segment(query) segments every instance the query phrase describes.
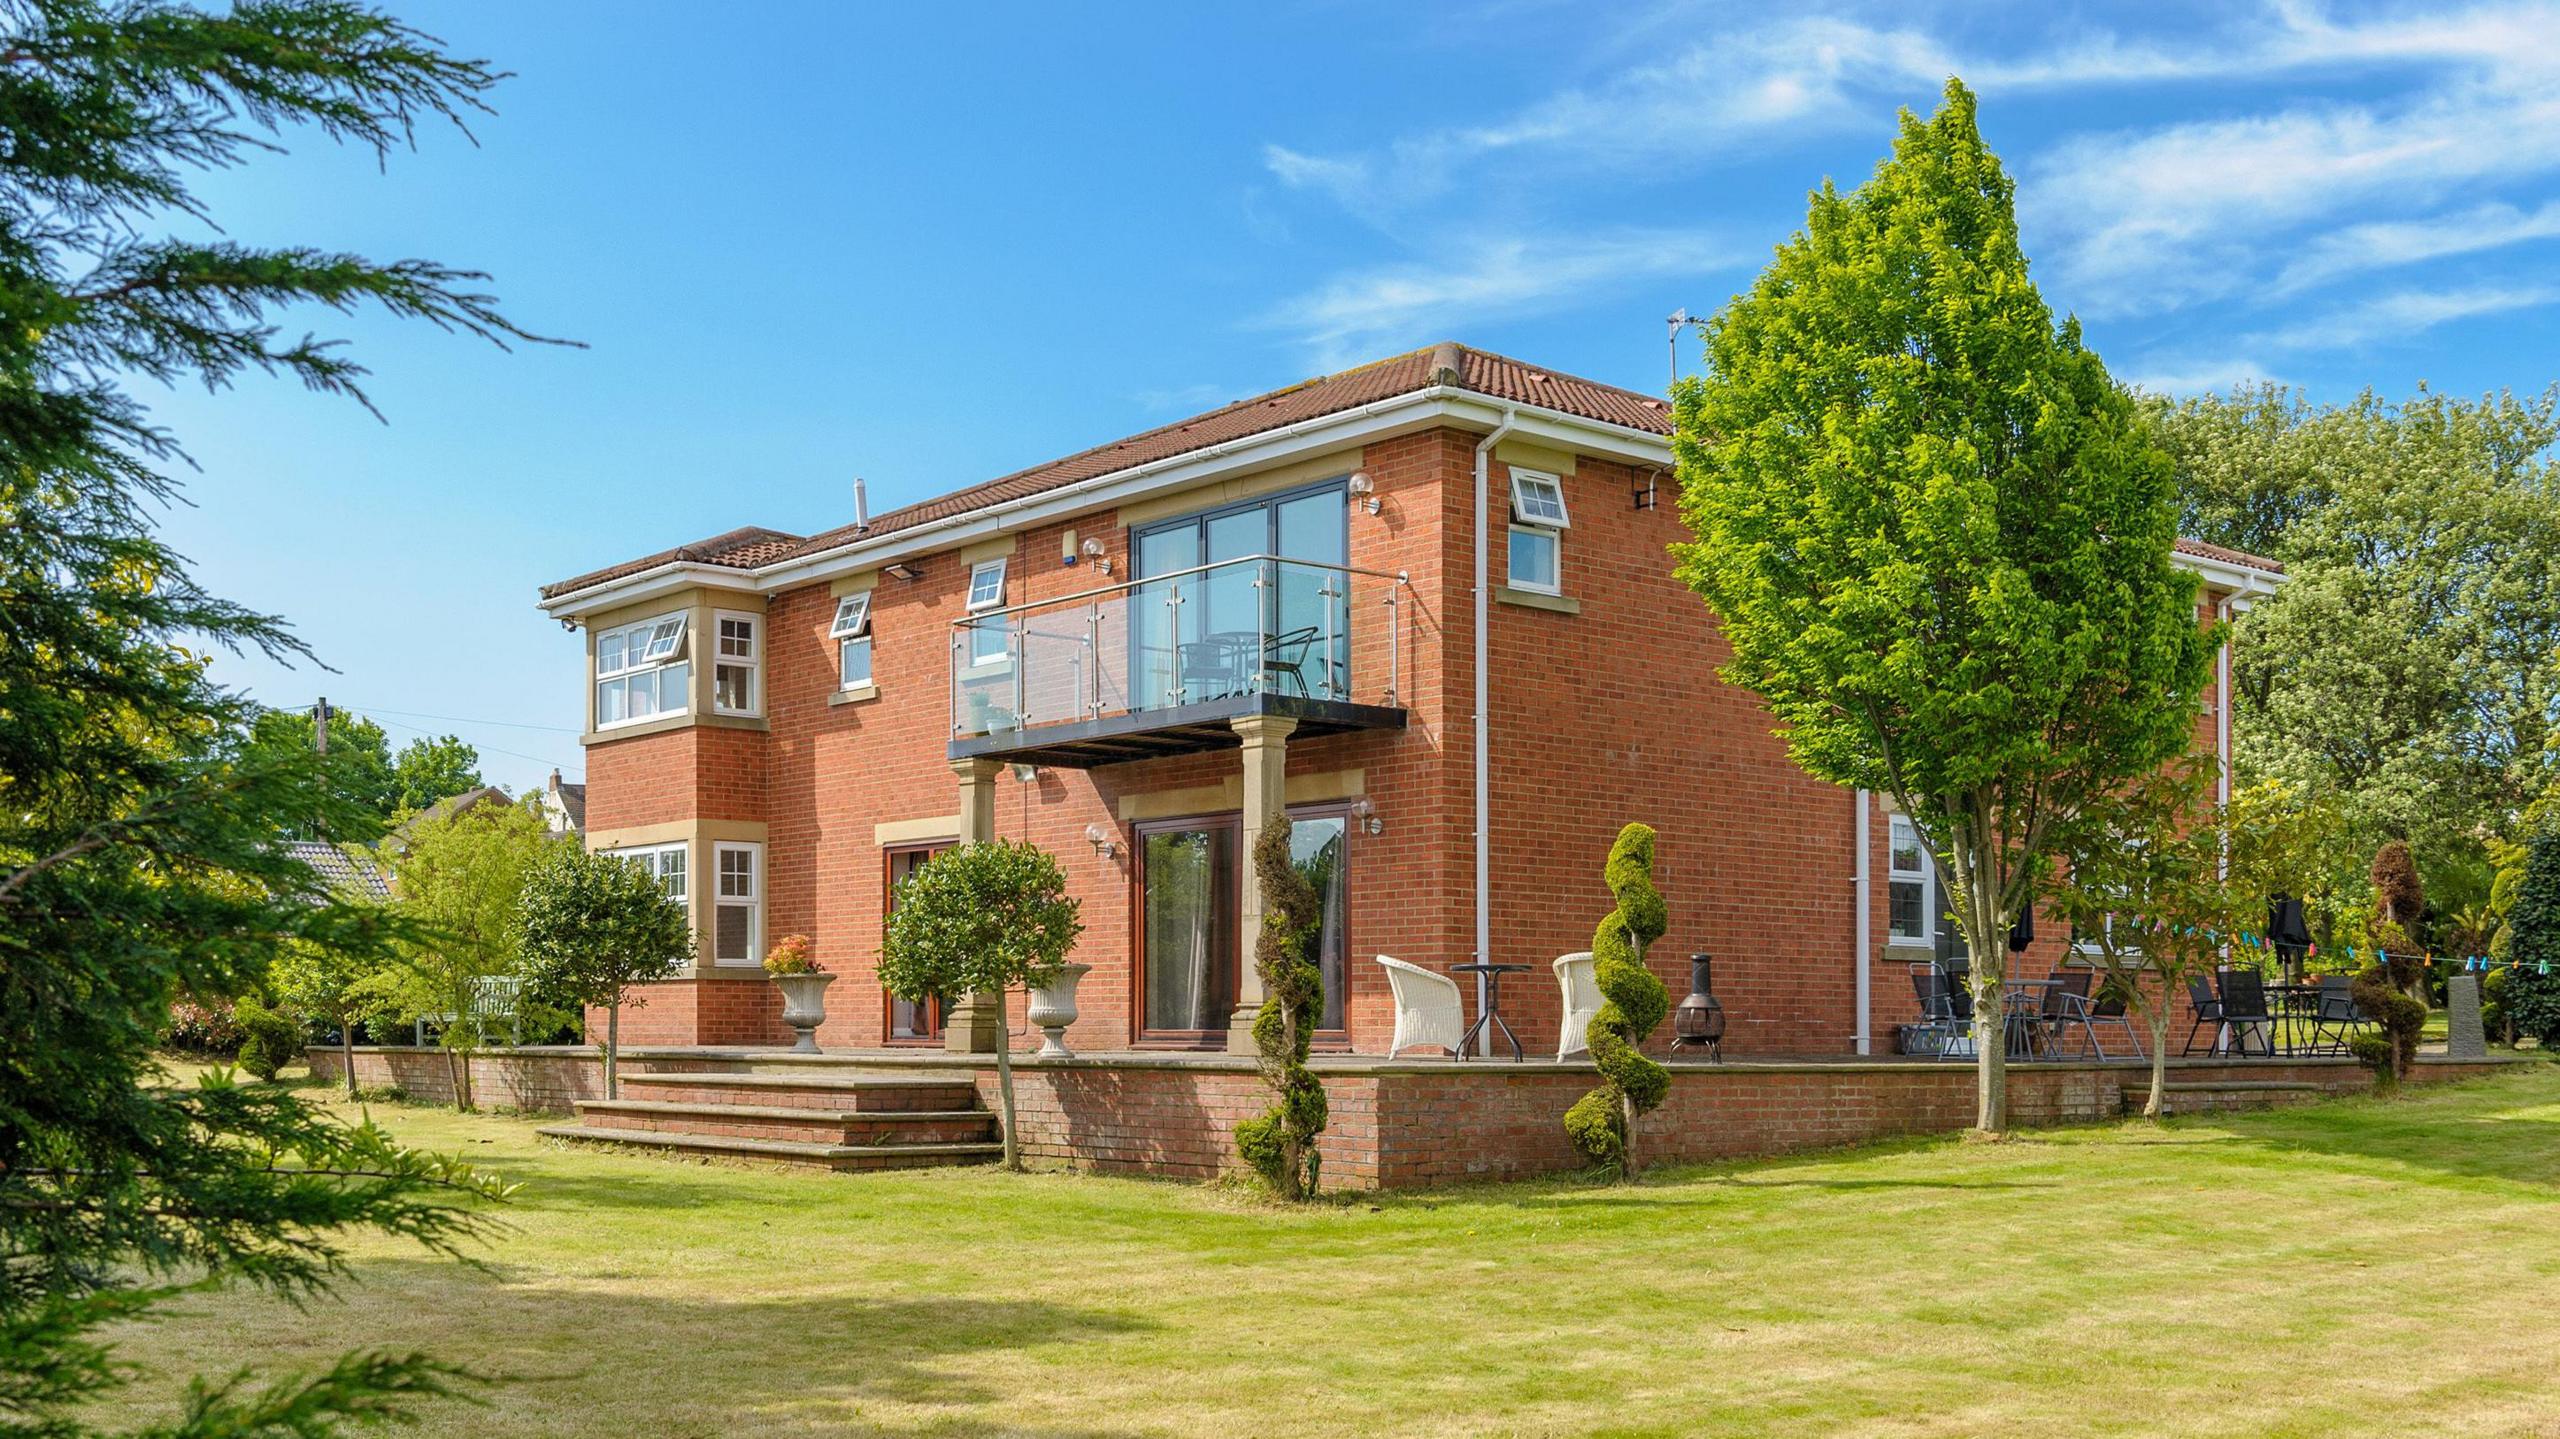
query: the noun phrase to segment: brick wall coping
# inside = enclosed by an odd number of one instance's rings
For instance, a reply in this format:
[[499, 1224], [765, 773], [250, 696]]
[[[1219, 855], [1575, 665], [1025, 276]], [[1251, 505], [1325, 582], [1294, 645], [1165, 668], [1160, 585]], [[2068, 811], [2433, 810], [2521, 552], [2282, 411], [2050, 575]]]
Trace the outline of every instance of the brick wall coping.
[[[623, 1046], [624, 1061], [750, 1062], [767, 1067], [994, 1070], [993, 1055], [926, 1049], [887, 1049], [811, 1054], [779, 1049], [696, 1046]], [[1352, 1076], [1449, 1073], [1499, 1076], [1597, 1072], [1590, 1062], [1453, 1060], [1318, 1054], [1310, 1059], [1310, 1068], [1325, 1074]], [[1029, 1052], [1012, 1056], [1015, 1070], [1134, 1070], [1251, 1073], [1257, 1069], [1251, 1057], [1221, 1053], [1096, 1051], [1065, 1059], [1045, 1059]], [[1732, 1062], [1666, 1061], [1673, 1074], [1970, 1073], [1969, 1062], [1844, 1057]], [[2172, 1057], [2166, 1066], [2171, 1073], [2190, 1068], [2226, 1069], [2259, 1064], [2337, 1068], [2357, 1068], [2361, 1062], [2350, 1057], [2224, 1057]], [[2148, 1071], [2148, 1059], [2012, 1061], [2008, 1069], [2025, 1072]], [[586, 1044], [482, 1049], [474, 1052], [481, 1058], [600, 1058], [599, 1049]], [[2534, 1063], [2523, 1056], [2493, 1056], [2480, 1060], [2454, 1060], [2442, 1055], [2419, 1055], [2417, 1064], [2469, 1066]], [[439, 1046], [356, 1046], [357, 1053], [443, 1053]], [[313, 1052], [337, 1053], [337, 1046], [309, 1046]]]

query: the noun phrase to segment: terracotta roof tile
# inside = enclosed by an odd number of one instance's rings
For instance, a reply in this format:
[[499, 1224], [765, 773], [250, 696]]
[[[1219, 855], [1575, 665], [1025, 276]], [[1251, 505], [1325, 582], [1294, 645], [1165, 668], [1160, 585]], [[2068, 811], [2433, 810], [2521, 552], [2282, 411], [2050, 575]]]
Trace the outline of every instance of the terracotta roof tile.
[[1456, 385], [1465, 390], [1659, 434], [1669, 434], [1673, 417], [1667, 403], [1656, 397], [1550, 371], [1497, 355], [1445, 342], [1279, 389], [1151, 430], [873, 517], [867, 526], [843, 526], [803, 539], [768, 530], [740, 530], [543, 587], [545, 599], [681, 560], [745, 569], [826, 552], [860, 538], [875, 538], [1370, 404], [1432, 387], [1453, 366]]
[[2182, 553], [2223, 563], [2257, 569], [2279, 574], [2284, 572], [2284, 565], [2274, 560], [2196, 539], [2181, 537], [2174, 547]]

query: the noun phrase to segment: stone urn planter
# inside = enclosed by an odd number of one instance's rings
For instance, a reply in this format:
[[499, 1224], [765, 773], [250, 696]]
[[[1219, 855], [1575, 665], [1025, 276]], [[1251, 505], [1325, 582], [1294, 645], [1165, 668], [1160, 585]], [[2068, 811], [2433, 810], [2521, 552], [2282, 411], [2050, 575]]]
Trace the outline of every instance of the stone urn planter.
[[824, 993], [837, 977], [833, 972], [812, 972], [772, 975], [773, 981], [781, 991], [784, 1003], [782, 1017], [797, 1033], [794, 1052], [818, 1052], [815, 1032], [825, 1017]]
[[1043, 1043], [1037, 1054], [1043, 1058], [1072, 1058], [1073, 1054], [1063, 1039], [1064, 1031], [1078, 1016], [1076, 993], [1079, 980], [1093, 968], [1084, 962], [1065, 965], [1051, 984], [1031, 988], [1029, 995], [1028, 1020], [1043, 1031]]

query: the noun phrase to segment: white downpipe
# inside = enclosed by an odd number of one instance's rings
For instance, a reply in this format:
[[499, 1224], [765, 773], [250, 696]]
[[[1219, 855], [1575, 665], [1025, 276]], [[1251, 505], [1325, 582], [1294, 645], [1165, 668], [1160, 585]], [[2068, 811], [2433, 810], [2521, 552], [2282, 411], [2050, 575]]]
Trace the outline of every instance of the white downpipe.
[[[1490, 766], [1488, 644], [1489, 604], [1489, 504], [1490, 460], [1493, 449], [1517, 425], [1517, 408], [1505, 407], [1502, 420], [1475, 448], [1475, 548], [1473, 609], [1474, 649], [1473, 726], [1475, 961], [1490, 962], [1490, 828], [1489, 775]], [[1476, 973], [1477, 1014], [1483, 1015], [1490, 993], [1490, 974]], [[1480, 1036], [1480, 1054], [1492, 1055], [1494, 1036], [1488, 1024]]]
[[1871, 1054], [1871, 937], [1871, 791], [1859, 788], [1856, 793], [1854, 876], [1855, 933], [1854, 976], [1855, 1014], [1854, 1052], [1862, 1057]]
[[[2216, 746], [2218, 763], [2217, 792], [2219, 805], [2227, 808], [2231, 798], [2232, 776], [2231, 731], [2231, 646], [2227, 635], [2218, 649], [2216, 687]], [[2232, 615], [2232, 602], [2227, 598], [2218, 603], [2219, 618], [2228, 624]]]

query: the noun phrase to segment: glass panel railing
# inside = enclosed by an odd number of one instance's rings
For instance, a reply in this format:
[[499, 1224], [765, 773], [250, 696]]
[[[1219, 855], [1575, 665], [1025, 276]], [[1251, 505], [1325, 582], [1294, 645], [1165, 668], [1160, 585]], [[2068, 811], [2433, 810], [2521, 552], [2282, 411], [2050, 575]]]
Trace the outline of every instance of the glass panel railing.
[[1407, 577], [1316, 562], [1257, 555], [975, 615], [954, 623], [951, 645], [953, 734], [959, 737], [1165, 711], [1258, 693], [1394, 706], [1407, 643], [1410, 608]]

